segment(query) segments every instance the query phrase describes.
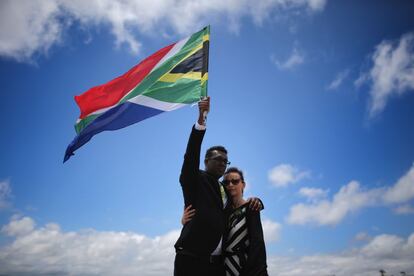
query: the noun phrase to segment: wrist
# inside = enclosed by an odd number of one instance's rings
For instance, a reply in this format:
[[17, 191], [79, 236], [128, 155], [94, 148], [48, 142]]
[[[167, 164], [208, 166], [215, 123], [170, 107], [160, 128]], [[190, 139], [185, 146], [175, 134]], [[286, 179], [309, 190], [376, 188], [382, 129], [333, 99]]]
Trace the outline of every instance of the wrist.
[[205, 130], [206, 129], [206, 125], [205, 124], [201, 124], [197, 121], [195, 124], [195, 129], [198, 130]]
[[197, 121], [199, 125], [205, 125], [205, 121], [203, 116], [204, 115], [200, 114]]

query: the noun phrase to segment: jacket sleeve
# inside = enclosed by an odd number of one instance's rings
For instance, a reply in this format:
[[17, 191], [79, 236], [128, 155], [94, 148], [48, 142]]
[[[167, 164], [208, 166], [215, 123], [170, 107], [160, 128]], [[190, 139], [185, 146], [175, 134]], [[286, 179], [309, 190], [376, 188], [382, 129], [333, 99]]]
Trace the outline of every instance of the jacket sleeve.
[[247, 224], [249, 236], [249, 244], [248, 255], [246, 263], [244, 267], [241, 275], [250, 276], [268, 276], [267, 270], [266, 255], [263, 232], [260, 216], [260, 212], [256, 211], [249, 210], [247, 214]]
[[198, 182], [200, 159], [200, 154], [202, 141], [206, 130], [197, 130], [193, 125], [192, 131], [190, 135], [185, 154], [180, 176], [180, 183], [182, 187], [184, 196], [185, 206], [187, 206], [194, 203], [194, 198], [195, 194], [194, 190]]

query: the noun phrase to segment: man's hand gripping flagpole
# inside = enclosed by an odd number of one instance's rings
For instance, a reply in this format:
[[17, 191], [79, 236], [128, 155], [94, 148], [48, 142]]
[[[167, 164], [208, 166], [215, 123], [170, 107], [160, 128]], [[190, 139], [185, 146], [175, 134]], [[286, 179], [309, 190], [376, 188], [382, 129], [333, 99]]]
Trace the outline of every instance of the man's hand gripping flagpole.
[[198, 124], [206, 126], [207, 115], [209, 111], [210, 107], [210, 98], [211, 97], [207, 96], [205, 97], [204, 97], [198, 102], [199, 112]]

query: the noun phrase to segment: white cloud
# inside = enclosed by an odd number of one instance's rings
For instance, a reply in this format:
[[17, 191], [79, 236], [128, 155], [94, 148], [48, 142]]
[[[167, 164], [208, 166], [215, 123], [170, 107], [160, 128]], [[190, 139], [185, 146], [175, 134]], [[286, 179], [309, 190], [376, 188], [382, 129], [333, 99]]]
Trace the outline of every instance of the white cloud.
[[[20, 217], [14, 216], [9, 223], [2, 228], [2, 233], [14, 238], [10, 244], [0, 247], [0, 275], [135, 275], [172, 275], [175, 254], [173, 246], [179, 235], [180, 230], [174, 230], [162, 235], [153, 238], [133, 232], [97, 231], [92, 229], [67, 232], [63, 231], [58, 224], [50, 223], [42, 227], [36, 227], [33, 219], [29, 217]], [[262, 223], [266, 243], [277, 241], [280, 235], [281, 224], [265, 218]]]
[[262, 222], [263, 231], [265, 242], [266, 244], [272, 242], [278, 241], [280, 238], [281, 226], [280, 224], [269, 219], [263, 219]]
[[308, 4], [311, 10], [320, 11], [324, 9], [322, 8], [324, 8], [326, 4], [326, 0], [312, 0], [308, 1]]
[[327, 196], [328, 190], [325, 190], [317, 188], [304, 187], [299, 190], [299, 194], [304, 197], [311, 201], [316, 201]]
[[13, 217], [10, 223], [9, 224], [2, 227], [1, 232], [9, 236], [23, 236], [33, 231], [33, 230], [35, 226], [35, 222], [29, 217], [24, 217], [20, 219], [19, 217]]
[[367, 72], [361, 72], [359, 77], [354, 81], [354, 85], [358, 88], [359, 88], [365, 83], [369, 81], [369, 77]]
[[42, 227], [35, 228], [33, 219], [26, 217], [21, 218], [13, 218], [9, 224], [3, 227], [2, 232], [15, 238], [11, 244], [0, 247], [0, 275], [45, 275], [49, 274], [58, 275], [171, 275], [175, 255], [173, 245], [179, 235], [179, 230], [171, 231], [163, 235], [152, 238], [132, 232], [122, 232], [85, 230], [77, 232], [65, 232], [56, 224], [50, 223]]
[[319, 225], [334, 225], [340, 222], [349, 214], [366, 207], [383, 205], [388, 206], [395, 204], [402, 204], [414, 198], [414, 164], [395, 184], [390, 187], [384, 187], [368, 189], [363, 189], [357, 181], [352, 181], [343, 187], [333, 196], [332, 200], [322, 200], [314, 202], [308, 204], [300, 203], [292, 206], [286, 221], [292, 224], [298, 224], [315, 223]]
[[384, 269], [388, 275], [399, 275], [401, 271], [412, 272], [414, 269], [414, 262], [412, 262], [414, 255], [414, 232], [406, 240], [398, 236], [381, 234], [375, 237], [367, 244], [361, 248], [350, 249], [339, 253], [314, 255], [299, 257], [282, 257], [272, 256], [268, 257], [269, 274], [283, 276], [301, 276], [306, 275], [310, 276], [331, 275], [342, 276], [353, 275], [364, 276], [379, 275], [379, 270]]
[[9, 200], [11, 196], [11, 188], [9, 183], [10, 182], [6, 180], [4, 181], [0, 181], [0, 210], [4, 209], [10, 206], [10, 204]]
[[372, 239], [371, 242], [364, 246], [361, 251], [364, 255], [369, 257], [392, 258], [398, 259], [407, 256], [414, 256], [414, 233], [412, 233], [406, 241], [402, 238], [394, 235], [384, 234], [379, 235]]
[[393, 211], [397, 214], [405, 215], [408, 214], [414, 214], [414, 207], [413, 207], [409, 204], [405, 204], [400, 206], [399, 206], [393, 209]]
[[278, 187], [285, 187], [289, 185], [297, 182], [304, 179], [309, 178], [311, 174], [310, 171], [301, 171], [297, 168], [289, 164], [281, 164], [269, 170], [268, 177], [269, 181], [275, 186]]
[[[13, 239], [11, 243], [0, 247], [0, 274], [5, 275], [123, 275], [161, 276], [172, 274], [174, 257], [173, 245], [179, 234], [179, 230], [171, 231], [163, 235], [152, 238], [132, 232], [122, 232], [87, 230], [77, 231], [63, 231], [58, 224], [50, 223], [42, 227], [34, 227], [35, 223], [32, 218], [27, 217], [19, 218], [15, 217], [2, 229], [18, 229], [14, 225], [27, 226], [25, 231], [8, 231]], [[389, 273], [397, 274], [400, 270], [412, 271], [414, 267], [414, 232], [406, 239], [393, 235], [381, 234], [370, 239], [364, 246], [336, 253], [291, 257], [268, 256], [269, 275], [291, 276], [314, 275], [359, 275], [363, 276], [374, 275], [380, 269], [384, 269]], [[265, 219], [263, 223], [267, 243], [277, 239], [280, 226], [279, 224]], [[269, 239], [268, 230], [272, 233]]]
[[360, 188], [360, 184], [356, 181], [352, 181], [341, 188], [333, 197], [332, 201], [326, 200], [319, 201], [311, 204], [306, 204], [300, 203], [291, 207], [287, 221], [292, 224], [304, 224], [312, 222], [315, 222], [320, 225], [334, 225], [338, 223], [348, 214], [367, 206], [373, 205], [380, 194], [380, 190], [376, 189], [365, 191]]
[[336, 90], [343, 82], [348, 76], [350, 72], [350, 70], [348, 69], [345, 70], [338, 73], [333, 81], [328, 85], [326, 89], [329, 90]]
[[372, 240], [372, 237], [370, 236], [365, 232], [361, 232], [357, 234], [354, 239], [357, 241], [368, 241]]
[[273, 13], [284, 12], [294, 8], [303, 8], [315, 12], [323, 10], [326, 0], [268, 0], [256, 2], [247, 0], [234, 1], [210, 0], [191, 1], [165, 0], [92, 0], [88, 1], [78, 0], [39, 0], [23, 1], [5, 0], [0, 2], [0, 55], [22, 61], [29, 61], [36, 53], [46, 53], [55, 44], [61, 42], [63, 34], [73, 22], [79, 22], [84, 29], [99, 26], [107, 26], [115, 38], [116, 47], [124, 44], [128, 46], [132, 53], [137, 54], [141, 47], [141, 43], [137, 37], [137, 33], [148, 35], [164, 35], [170, 32], [177, 34], [184, 35], [192, 32], [211, 22], [223, 21], [231, 31], [238, 32], [242, 18], [250, 18], [256, 25], [262, 25]]
[[5, 0], [0, 3], [0, 55], [10, 57], [20, 61], [28, 60], [35, 52], [46, 53], [52, 45], [59, 42], [61, 37], [61, 31], [64, 24], [57, 19], [60, 12], [58, 3], [55, 1], [44, 1], [40, 0], [26, 1], [21, 1]]
[[271, 61], [281, 70], [290, 70], [298, 66], [303, 63], [304, 63], [305, 59], [304, 55], [295, 47], [293, 49], [291, 54], [285, 61], [281, 61], [277, 59], [273, 54], [271, 57]]
[[409, 171], [403, 176], [398, 180], [396, 184], [388, 189], [384, 195], [384, 201], [387, 203], [403, 203], [409, 200], [414, 197], [414, 164]]
[[370, 96], [369, 113], [372, 118], [380, 113], [385, 107], [388, 100], [392, 97], [401, 95], [414, 90], [414, 33], [407, 33], [402, 36], [398, 42], [394, 41], [383, 41], [377, 46], [372, 56], [372, 68], [367, 72], [362, 73], [355, 83], [358, 87], [367, 82], [370, 86]]

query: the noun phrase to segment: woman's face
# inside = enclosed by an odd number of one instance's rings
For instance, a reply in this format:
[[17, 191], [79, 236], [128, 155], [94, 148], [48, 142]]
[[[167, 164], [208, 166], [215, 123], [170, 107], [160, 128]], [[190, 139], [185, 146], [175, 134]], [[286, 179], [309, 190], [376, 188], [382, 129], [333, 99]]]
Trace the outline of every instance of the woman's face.
[[225, 175], [224, 174], [223, 185], [224, 183], [226, 189], [233, 198], [236, 197], [242, 197], [243, 195], [243, 191], [245, 187], [245, 184], [241, 179], [240, 175], [236, 172], [232, 172]]

